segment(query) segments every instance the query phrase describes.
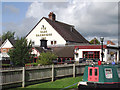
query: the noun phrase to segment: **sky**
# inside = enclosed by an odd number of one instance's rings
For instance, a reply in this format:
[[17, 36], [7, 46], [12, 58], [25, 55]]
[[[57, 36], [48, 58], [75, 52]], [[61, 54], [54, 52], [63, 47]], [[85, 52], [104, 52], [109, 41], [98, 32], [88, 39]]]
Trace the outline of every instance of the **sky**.
[[105, 2], [106, 0], [98, 2], [99, 1], [93, 0], [71, 0], [54, 2], [50, 2], [50, 0], [46, 2], [43, 2], [43, 0], [37, 0], [33, 2], [33, 0], [29, 2], [22, 2], [22, 0], [18, 0], [18, 2], [17, 2], [13, 0], [8, 2], [3, 0], [1, 3], [2, 3], [1, 7], [2, 11], [2, 33], [9, 31], [14, 31], [16, 32], [15, 36], [20, 36], [18, 37], [26, 36], [29, 31], [33, 28], [42, 17], [48, 17], [48, 15], [51, 11], [55, 13], [56, 15], [56, 20], [59, 21], [72, 25], [74, 25], [75, 29], [79, 32], [89, 41], [95, 37], [99, 40], [100, 40], [100, 37], [104, 37], [105, 40], [104, 41], [110, 40], [117, 44], [118, 40], [118, 2], [113, 1], [109, 2], [110, 1]]

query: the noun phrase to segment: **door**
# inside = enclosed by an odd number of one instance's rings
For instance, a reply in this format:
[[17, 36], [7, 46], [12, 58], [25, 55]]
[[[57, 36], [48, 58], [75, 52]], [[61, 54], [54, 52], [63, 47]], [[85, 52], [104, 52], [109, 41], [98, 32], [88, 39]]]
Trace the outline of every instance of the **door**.
[[97, 67], [88, 67], [88, 81], [92, 81], [97, 82], [99, 81], [99, 68]]

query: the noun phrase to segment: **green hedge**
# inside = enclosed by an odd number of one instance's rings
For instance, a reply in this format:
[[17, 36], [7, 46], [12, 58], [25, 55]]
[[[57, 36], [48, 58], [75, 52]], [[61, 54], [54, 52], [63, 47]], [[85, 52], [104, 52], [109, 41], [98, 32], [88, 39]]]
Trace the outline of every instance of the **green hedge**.
[[28, 63], [24, 65], [29, 65], [27, 66], [31, 65], [36, 66], [39, 64], [37, 63]]

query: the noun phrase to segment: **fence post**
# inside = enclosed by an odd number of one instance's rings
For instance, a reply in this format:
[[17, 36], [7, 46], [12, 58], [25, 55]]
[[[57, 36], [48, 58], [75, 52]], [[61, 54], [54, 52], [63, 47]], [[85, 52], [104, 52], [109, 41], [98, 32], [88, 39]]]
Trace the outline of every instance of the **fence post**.
[[73, 64], [73, 77], [75, 77], [75, 64]]
[[24, 89], [25, 85], [25, 67], [23, 67], [22, 74], [22, 86]]
[[52, 64], [52, 83], [54, 80], [54, 64]]

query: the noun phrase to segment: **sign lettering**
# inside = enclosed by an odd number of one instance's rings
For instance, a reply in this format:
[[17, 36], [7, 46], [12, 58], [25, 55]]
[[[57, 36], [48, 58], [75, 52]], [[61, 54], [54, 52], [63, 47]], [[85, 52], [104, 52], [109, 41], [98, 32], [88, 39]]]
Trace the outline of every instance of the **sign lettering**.
[[52, 36], [52, 33], [48, 33], [45, 26], [43, 24], [40, 31], [40, 34], [36, 34], [36, 37], [43, 36]]

